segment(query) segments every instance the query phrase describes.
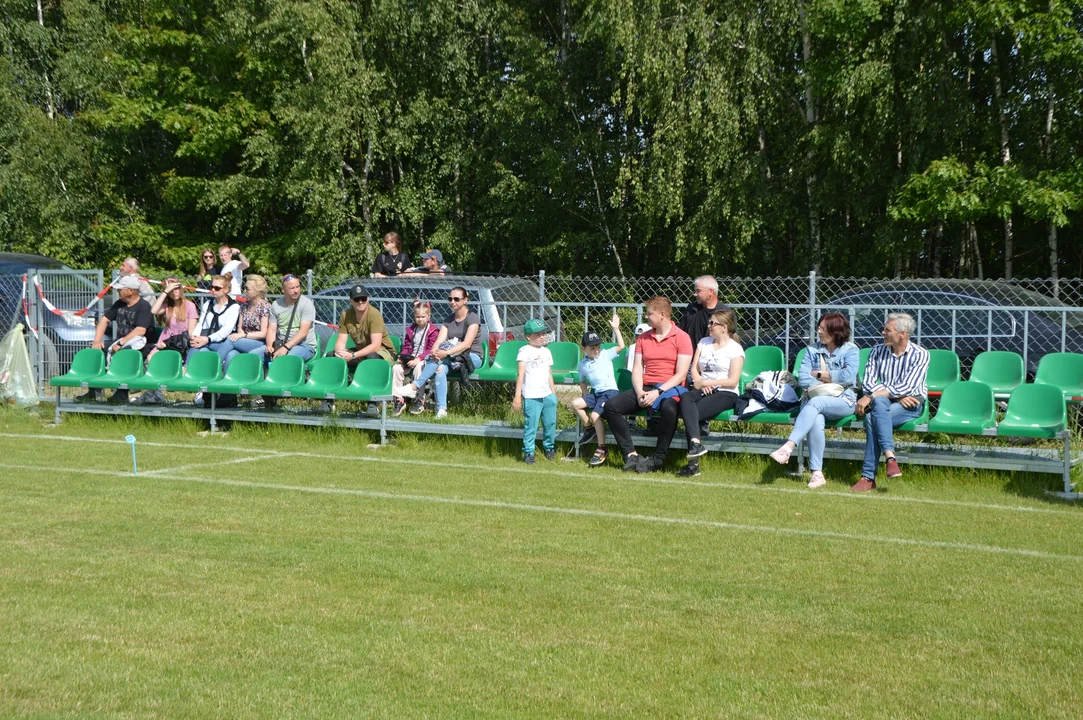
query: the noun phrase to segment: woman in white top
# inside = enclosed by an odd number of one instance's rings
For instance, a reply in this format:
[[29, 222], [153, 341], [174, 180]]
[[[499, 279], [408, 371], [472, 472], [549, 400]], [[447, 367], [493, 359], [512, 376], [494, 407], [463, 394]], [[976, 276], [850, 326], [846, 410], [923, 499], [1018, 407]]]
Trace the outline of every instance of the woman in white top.
[[736, 333], [736, 321], [734, 313], [730, 310], [714, 312], [708, 322], [708, 337], [703, 338], [696, 347], [691, 366], [692, 388], [680, 397], [679, 407], [685, 427], [688, 440], [688, 457], [690, 462], [677, 474], [690, 477], [699, 473], [697, 458], [707, 452], [700, 439], [700, 418], [710, 419], [733, 407], [738, 397], [738, 386], [745, 355]]
[[240, 309], [239, 304], [230, 297], [230, 274], [216, 275], [211, 278], [211, 298], [205, 302], [194, 334], [191, 338], [191, 349], [188, 354], [188, 360], [197, 352], [208, 350], [217, 352], [224, 365], [227, 356], [233, 346], [227, 339], [237, 325]]

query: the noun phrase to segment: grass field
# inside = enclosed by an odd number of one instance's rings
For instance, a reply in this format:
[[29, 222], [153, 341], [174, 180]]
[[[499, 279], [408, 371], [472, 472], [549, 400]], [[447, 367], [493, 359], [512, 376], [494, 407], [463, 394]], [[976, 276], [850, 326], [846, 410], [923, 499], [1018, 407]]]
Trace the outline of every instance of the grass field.
[[[1039, 491], [1057, 480], [962, 470], [913, 469], [867, 497], [847, 494], [856, 465], [829, 465], [827, 488], [812, 492], [764, 458], [707, 457], [702, 476], [683, 483], [671, 473], [642, 476], [561, 461], [523, 467], [511, 442], [401, 437], [394, 446], [370, 450], [371, 437], [351, 431], [237, 425], [227, 437], [199, 437], [195, 423], [69, 416], [58, 429], [13, 410], [0, 415], [0, 716], [146, 718], [567, 716], [862, 717], [1079, 717], [1083, 701], [1083, 631], [1078, 620], [1083, 581], [1083, 508], [1047, 500]], [[138, 437], [139, 475], [133, 477], [127, 433]]]

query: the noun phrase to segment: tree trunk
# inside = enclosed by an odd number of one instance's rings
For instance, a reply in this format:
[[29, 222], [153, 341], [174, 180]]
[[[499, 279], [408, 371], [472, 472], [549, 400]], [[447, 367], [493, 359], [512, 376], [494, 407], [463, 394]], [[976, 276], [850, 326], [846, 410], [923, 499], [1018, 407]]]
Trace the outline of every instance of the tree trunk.
[[[46, 58], [42, 57], [44, 92], [45, 90], [47, 115], [50, 120], [55, 119], [55, 108], [51, 84], [47, 70], [45, 70], [46, 62]], [[39, 26], [44, 28], [43, 9], [41, 0], [37, 0], [37, 15]]]
[[941, 250], [943, 242], [944, 225], [943, 220], [938, 219], [935, 232], [932, 243], [933, 246], [930, 254], [932, 259], [932, 276], [939, 279], [941, 272]]
[[[1047, 84], [1047, 108], [1045, 126], [1044, 146], [1046, 166], [1050, 166], [1052, 150], [1052, 137], [1055, 103], [1055, 84], [1053, 80], [1049, 80]], [[1059, 300], [1059, 274], [1058, 269], [1059, 263], [1057, 241], [1057, 228], [1051, 218], [1048, 223], [1048, 241], [1050, 268], [1053, 290], [1053, 297]], [[1053, 12], [1053, 0], [1049, 1], [1049, 11]]]
[[[816, 201], [816, 176], [812, 168], [814, 159], [814, 155], [810, 147], [806, 157], [808, 164], [808, 175], [806, 179], [806, 188], [809, 205], [808, 211], [810, 252], [812, 261], [811, 269], [819, 274], [821, 270], [821, 238], [820, 221]], [[806, 137], [811, 139], [811, 131], [817, 120], [814, 94], [808, 69], [811, 56], [811, 34], [809, 29], [805, 1], [799, 3], [800, 20], [802, 35], [802, 49], [805, 105]]]
[[[1002, 83], [997, 42], [995, 35], [991, 34], [991, 62], [994, 72], [994, 94], [997, 105], [997, 110], [1000, 133], [1000, 150], [1002, 166], [1008, 166], [1011, 162], [1007, 112], [1004, 105]], [[1004, 218], [1004, 279], [1009, 280], [1013, 279], [1013, 240], [1012, 219], [1010, 215]]]

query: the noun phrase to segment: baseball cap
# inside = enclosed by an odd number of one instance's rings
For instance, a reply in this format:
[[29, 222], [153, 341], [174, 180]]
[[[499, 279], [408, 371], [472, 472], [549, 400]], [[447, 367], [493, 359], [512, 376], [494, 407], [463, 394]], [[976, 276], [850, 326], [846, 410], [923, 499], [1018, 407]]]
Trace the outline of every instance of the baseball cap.
[[646, 323], [641, 323], [635, 327], [634, 331], [634, 335], [638, 336], [652, 329], [650, 325]]
[[584, 346], [589, 346], [600, 345], [602, 341], [600, 336], [596, 332], [588, 331], [583, 335], [581, 345]]
[[444, 262], [442, 254], [440, 250], [436, 249], [430, 249], [420, 255], [422, 259], [436, 259], [440, 263]]
[[524, 326], [524, 335], [530, 335], [549, 331], [549, 329], [544, 322], [538, 319], [529, 319]]
[[368, 291], [362, 286], [359, 284], [353, 286], [350, 291], [349, 296], [351, 300], [353, 300], [362, 297], [369, 297]]
[[113, 284], [114, 289], [119, 290], [126, 289], [139, 290], [140, 286], [139, 280], [134, 275], [123, 275], [115, 282]]

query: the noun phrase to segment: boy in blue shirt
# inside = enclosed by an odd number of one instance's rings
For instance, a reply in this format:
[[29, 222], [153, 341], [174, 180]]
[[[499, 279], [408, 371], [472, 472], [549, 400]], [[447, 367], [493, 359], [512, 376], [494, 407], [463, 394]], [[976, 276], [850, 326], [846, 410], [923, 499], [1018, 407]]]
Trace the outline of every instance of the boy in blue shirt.
[[578, 367], [582, 397], [572, 400], [573, 408], [586, 428], [580, 440], [581, 446], [597, 436], [598, 442], [596, 450], [589, 463], [592, 468], [604, 464], [608, 453], [605, 442], [605, 428], [600, 418], [606, 401], [618, 393], [613, 361], [625, 347], [619, 317], [614, 313], [609, 323], [617, 338], [617, 346], [601, 350], [601, 339], [598, 333], [587, 331], [582, 338], [583, 357]]

